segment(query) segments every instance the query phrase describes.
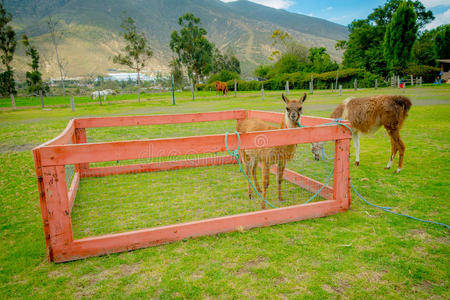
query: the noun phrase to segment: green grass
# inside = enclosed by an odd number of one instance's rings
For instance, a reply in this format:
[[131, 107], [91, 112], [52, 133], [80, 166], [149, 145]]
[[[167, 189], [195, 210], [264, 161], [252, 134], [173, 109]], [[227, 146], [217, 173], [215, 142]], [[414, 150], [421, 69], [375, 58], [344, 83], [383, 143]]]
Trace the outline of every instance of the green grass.
[[[196, 102], [181, 98], [175, 106], [170, 105], [170, 96], [166, 95], [157, 101], [133, 102], [78, 106], [75, 112], [65, 107], [49, 110], [29, 109], [0, 113], [0, 298], [132, 298], [292, 298], [296, 299], [339, 298], [430, 298], [449, 299], [450, 258], [449, 231], [442, 227], [423, 223], [385, 213], [366, 205], [352, 194], [352, 209], [347, 212], [324, 218], [193, 239], [151, 248], [60, 264], [46, 263], [44, 238], [31, 148], [59, 134], [72, 117], [200, 112], [233, 109], [253, 109], [283, 111], [279, 92], [266, 92], [266, 100], [261, 100], [258, 93], [248, 93], [236, 98], [216, 98], [214, 94], [205, 94]], [[392, 207], [396, 211], [449, 224], [450, 175], [450, 87], [427, 87], [406, 89], [405, 94], [411, 97], [414, 103], [401, 134], [407, 147], [404, 170], [396, 176], [392, 170], [383, 170], [390, 152], [389, 138], [384, 130], [361, 139], [361, 166], [351, 168], [352, 181], [360, 192], [371, 202]], [[327, 91], [317, 91], [305, 101], [304, 113], [308, 115], [327, 116], [336, 104], [348, 96], [400, 92], [392, 89], [346, 91], [340, 98]], [[200, 181], [196, 179], [186, 172], [186, 195], [203, 199], [203, 194], [222, 195], [229, 187], [221, 180], [199, 171]], [[214, 127], [181, 127], [170, 130], [162, 125], [154, 136], [191, 135], [220, 132], [234, 124], [223, 122]], [[235, 166], [228, 166], [219, 173], [222, 177], [233, 176], [231, 193], [246, 192], [245, 179], [236, 177]], [[132, 128], [121, 131], [107, 130], [89, 133], [101, 140], [122, 139], [133, 133]], [[134, 132], [134, 138], [148, 138], [149, 131], [141, 129]], [[194, 190], [193, 184], [215, 183], [204, 191]], [[171, 178], [168, 171], [162, 183], [170, 182]], [[294, 96], [300, 95], [301, 91], [293, 91]], [[272, 177], [271, 190], [276, 185]]]

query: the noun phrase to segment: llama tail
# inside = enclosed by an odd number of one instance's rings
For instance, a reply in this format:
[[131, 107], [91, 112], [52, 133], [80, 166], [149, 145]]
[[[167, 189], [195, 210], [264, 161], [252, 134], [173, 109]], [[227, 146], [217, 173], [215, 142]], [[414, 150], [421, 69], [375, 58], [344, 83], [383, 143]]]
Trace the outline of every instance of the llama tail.
[[406, 112], [408, 112], [410, 109], [412, 105], [412, 103], [408, 97], [401, 96], [397, 96], [394, 100], [397, 105], [401, 106], [404, 110]]

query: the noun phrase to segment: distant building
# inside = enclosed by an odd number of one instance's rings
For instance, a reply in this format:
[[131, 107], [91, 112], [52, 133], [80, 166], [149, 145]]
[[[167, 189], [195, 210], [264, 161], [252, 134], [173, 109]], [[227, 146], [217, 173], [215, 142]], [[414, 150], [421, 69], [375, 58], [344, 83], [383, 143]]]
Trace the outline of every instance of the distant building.
[[[108, 73], [108, 76], [104, 76], [104, 80], [125, 81], [130, 81], [128, 80], [137, 81], [138, 79], [138, 73], [128, 73], [124, 72], [122, 73]], [[155, 81], [156, 78], [154, 76], [143, 74], [141, 72], [140, 77], [141, 81]]]
[[443, 82], [450, 83], [450, 59], [438, 59], [438, 61], [440, 65], [440, 73], [441, 79]]

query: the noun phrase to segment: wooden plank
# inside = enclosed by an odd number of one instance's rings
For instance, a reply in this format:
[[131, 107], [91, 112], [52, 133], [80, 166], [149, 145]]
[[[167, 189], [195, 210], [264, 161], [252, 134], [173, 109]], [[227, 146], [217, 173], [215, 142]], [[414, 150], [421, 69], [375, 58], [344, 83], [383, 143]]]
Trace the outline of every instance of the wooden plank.
[[46, 201], [45, 190], [43, 178], [42, 168], [40, 162], [40, 158], [39, 149], [33, 149], [33, 154], [35, 165], [35, 169], [37, 180], [39, 197], [41, 214], [43, 223], [43, 227], [45, 239], [46, 249], [46, 253], [48, 261], [52, 260], [51, 252], [50, 237], [49, 231], [48, 212]]
[[[269, 122], [273, 123], [280, 124], [283, 118], [284, 118], [284, 114], [275, 112], [265, 111], [250, 110], [248, 113], [248, 118], [257, 118]], [[316, 126], [320, 125], [334, 122], [334, 119], [330, 118], [317, 117], [313, 116], [302, 115], [300, 121], [301, 125], [306, 126]], [[346, 124], [346, 125], [350, 126], [349, 122], [343, 119], [342, 123]]]
[[172, 170], [176, 170], [184, 168], [201, 167], [217, 165], [231, 164], [235, 164], [236, 160], [230, 156], [220, 156], [216, 157], [182, 160], [174, 161], [157, 162], [144, 164], [127, 165], [91, 168], [82, 172], [82, 177], [99, 177], [111, 175], [127, 174], [134, 173], [151, 172]]
[[72, 139], [74, 132], [75, 128], [73, 119], [71, 119], [66, 127], [61, 134], [51, 140], [36, 147], [32, 150], [37, 149], [45, 146], [56, 145], [64, 145], [70, 143], [68, 142], [73, 140]]
[[60, 257], [64, 257], [68, 251], [73, 241], [68, 195], [66, 183], [64, 166], [59, 166], [55, 167], [42, 167], [43, 177], [43, 182], [45, 189], [46, 201], [48, 212], [49, 234], [51, 252], [51, 256], [54, 261], [58, 261]]
[[[312, 193], [315, 193], [325, 184], [308, 177], [307, 177], [289, 169], [285, 169], [283, 176], [284, 179]], [[333, 199], [333, 188], [327, 185], [326, 185], [318, 195], [323, 198], [329, 200]], [[277, 166], [273, 165], [270, 169], [271, 173], [276, 175], [277, 171]]]
[[[75, 143], [73, 144], [82, 144], [87, 143], [86, 129], [84, 128], [75, 128]], [[84, 163], [82, 164], [75, 164], [75, 170], [81, 173], [86, 170], [89, 169], [89, 163]]]
[[337, 213], [343, 211], [338, 202], [330, 200], [319, 202], [293, 206], [282, 208], [259, 211], [211, 219], [167, 226], [153, 228], [118, 234], [113, 234], [97, 237], [87, 238], [74, 241], [70, 251], [55, 258], [55, 262], [61, 262], [125, 251], [163, 244], [188, 238], [246, 229], [273, 225], [313, 218], [321, 217]]
[[80, 179], [80, 173], [75, 171], [68, 194], [69, 207], [69, 211], [71, 212], [73, 207], [79, 185]]
[[128, 116], [112, 117], [90, 118], [75, 119], [75, 128], [91, 128], [104, 127], [127, 126], [152, 125], [198, 122], [205, 122], [237, 119], [244, 118], [246, 113], [245, 110], [237, 110], [233, 111], [211, 112], [188, 114], [156, 115], [146, 116]]
[[349, 138], [344, 140], [337, 140], [335, 144], [335, 159], [334, 166], [335, 170], [334, 175], [334, 199], [340, 202], [341, 207], [347, 210], [350, 206], [351, 201], [350, 184], [350, 157], [349, 153], [350, 143]]
[[[148, 158], [207, 153], [222, 152], [226, 151], [225, 142], [225, 135], [216, 135], [178, 138], [145, 140], [70, 145], [41, 147], [40, 151], [41, 155], [41, 161], [43, 166], [48, 166], [95, 162]], [[327, 127], [314, 127], [263, 131], [241, 134], [241, 149], [247, 149], [260, 148], [261, 146], [258, 141], [263, 137], [267, 147], [343, 139], [349, 139], [351, 136], [348, 130], [340, 126], [331, 126]], [[229, 134], [228, 141], [230, 149], [236, 149], [238, 145], [237, 134]]]

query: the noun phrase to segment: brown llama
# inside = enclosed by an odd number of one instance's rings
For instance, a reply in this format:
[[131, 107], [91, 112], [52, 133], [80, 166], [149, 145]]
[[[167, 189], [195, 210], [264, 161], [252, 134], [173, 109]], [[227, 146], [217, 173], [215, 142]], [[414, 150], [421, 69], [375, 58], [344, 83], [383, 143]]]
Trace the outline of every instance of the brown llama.
[[408, 115], [408, 111], [412, 105], [410, 99], [404, 96], [388, 95], [380, 95], [361, 98], [348, 98], [335, 109], [331, 115], [331, 118], [339, 118], [349, 120], [353, 131], [352, 137], [354, 144], [356, 155], [355, 165], [358, 166], [360, 161], [359, 156], [360, 145], [359, 138], [360, 133], [373, 133], [382, 126], [387, 130], [391, 140], [391, 155], [385, 170], [390, 168], [397, 152], [399, 152], [399, 162], [398, 167], [395, 173], [399, 173], [402, 168], [405, 149], [405, 145], [400, 137], [400, 130], [404, 122]]
[[[262, 198], [266, 199], [266, 192], [269, 186], [270, 166], [277, 163], [278, 200], [283, 202], [281, 187], [283, 176], [287, 161], [293, 160], [296, 149], [296, 145], [286, 145], [267, 148], [261, 148], [244, 150], [240, 150], [239, 153], [247, 175], [252, 177], [257, 191], [262, 194]], [[300, 99], [290, 100], [282, 93], [282, 98], [286, 105], [285, 116], [279, 127], [275, 127], [268, 123], [259, 119], [246, 119], [238, 123], [237, 128], [237, 132], [242, 133], [279, 129], [282, 128], [296, 128], [299, 119], [302, 112], [302, 105], [306, 98], [306, 92]], [[262, 174], [263, 178], [263, 187], [262, 192], [256, 176], [258, 163], [261, 163]], [[248, 187], [248, 195], [251, 200], [252, 197], [252, 188], [249, 182]], [[265, 202], [261, 199], [261, 208], [265, 210]]]

